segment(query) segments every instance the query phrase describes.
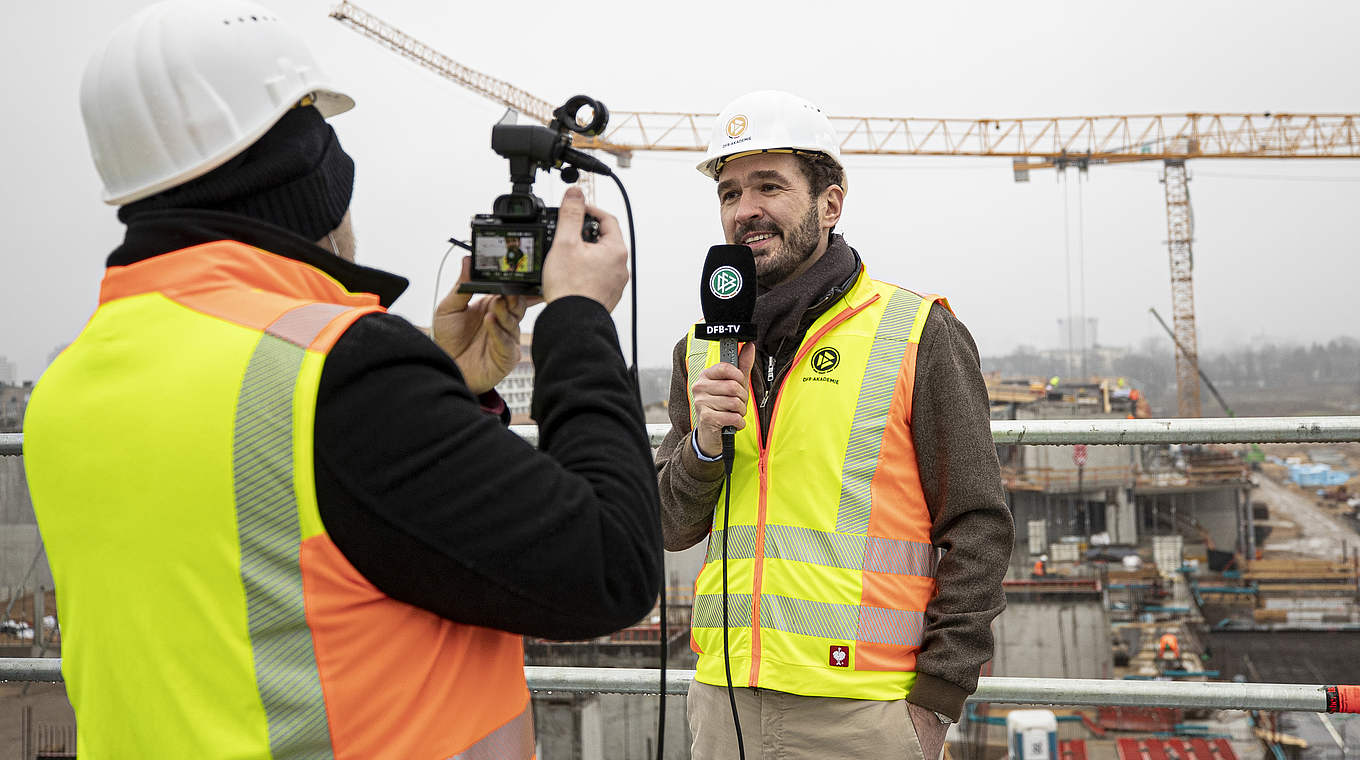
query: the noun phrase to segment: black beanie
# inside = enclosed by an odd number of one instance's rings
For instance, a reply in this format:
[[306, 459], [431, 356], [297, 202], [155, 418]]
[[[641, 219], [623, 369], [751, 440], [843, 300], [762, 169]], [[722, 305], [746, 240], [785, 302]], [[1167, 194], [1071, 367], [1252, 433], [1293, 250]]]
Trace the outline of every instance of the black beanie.
[[339, 225], [351, 201], [354, 177], [354, 161], [343, 150], [333, 129], [314, 107], [308, 106], [289, 110], [271, 129], [242, 153], [207, 174], [153, 196], [119, 207], [118, 220], [127, 223], [143, 212], [182, 208], [217, 210], [255, 218], [296, 233], [310, 241], [319, 241]]

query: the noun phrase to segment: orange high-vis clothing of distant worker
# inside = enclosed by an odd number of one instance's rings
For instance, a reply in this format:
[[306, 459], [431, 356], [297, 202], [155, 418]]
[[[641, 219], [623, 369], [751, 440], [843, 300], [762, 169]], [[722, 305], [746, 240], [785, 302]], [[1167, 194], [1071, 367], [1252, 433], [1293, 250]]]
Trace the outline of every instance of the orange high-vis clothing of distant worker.
[[[1180, 651], [1178, 639], [1174, 634], [1166, 633], [1160, 637], [1158, 645], [1158, 656], [1165, 659], [1179, 659], [1180, 655]], [[1167, 656], [1169, 651], [1170, 657]]]

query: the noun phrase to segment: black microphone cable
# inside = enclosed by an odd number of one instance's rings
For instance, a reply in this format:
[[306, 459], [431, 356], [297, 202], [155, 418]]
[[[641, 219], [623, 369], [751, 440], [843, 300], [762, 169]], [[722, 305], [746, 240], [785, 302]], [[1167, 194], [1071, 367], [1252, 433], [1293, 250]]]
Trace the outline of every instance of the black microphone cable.
[[728, 619], [728, 542], [732, 472], [735, 455], [735, 433], [724, 430], [722, 438], [724, 467], [725, 471], [724, 498], [723, 532], [721, 544], [722, 584], [723, 651], [727, 690], [731, 709], [740, 760], [745, 760], [744, 745], [731, 673]]
[[[631, 296], [630, 332], [632, 357], [632, 376], [640, 394], [640, 387], [638, 363], [638, 287], [636, 250], [633, 214], [629, 197], [623, 184], [617, 175], [606, 166], [607, 174], [615, 183], [624, 201], [629, 233]], [[668, 646], [667, 601], [666, 577], [663, 550], [660, 572], [659, 606], [660, 620], [659, 630], [660, 640], [659, 672], [660, 676], [656, 760], [664, 760], [665, 722], [666, 710]]]

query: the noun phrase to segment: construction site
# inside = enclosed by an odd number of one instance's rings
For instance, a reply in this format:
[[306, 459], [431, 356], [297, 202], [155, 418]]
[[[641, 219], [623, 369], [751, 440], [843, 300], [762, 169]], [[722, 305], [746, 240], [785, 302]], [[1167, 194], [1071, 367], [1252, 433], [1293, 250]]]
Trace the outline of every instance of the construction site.
[[[1242, 417], [1201, 366], [1194, 297], [1194, 225], [1188, 165], [1218, 159], [1360, 159], [1360, 114], [1171, 113], [1017, 119], [832, 116], [846, 155], [993, 158], [1009, 164], [1011, 182], [1086, 176], [1104, 167], [1140, 163], [1155, 167], [1165, 214], [1164, 247], [1171, 289], [1170, 323], [1152, 311], [1170, 341], [1175, 364], [1174, 400], [1155, 405], [1144, 378], [1095, 371], [1094, 321], [1073, 310], [1071, 290], [1057, 348], [1034, 373], [984, 372], [995, 444], [1015, 533], [1005, 588], [1006, 609], [992, 624], [996, 652], [980, 674], [993, 688], [1052, 689], [1030, 699], [989, 698], [983, 688], [948, 732], [944, 757], [969, 760], [1342, 760], [1360, 756], [1360, 718], [1335, 710], [1255, 707], [1176, 697], [1179, 685], [1360, 685], [1360, 416]], [[652, 674], [661, 662], [687, 680], [697, 664], [690, 633], [696, 578], [713, 551], [706, 542], [666, 557], [666, 595], [649, 617], [606, 637], [570, 642], [524, 639], [539, 758], [577, 760], [656, 757], [658, 710], [665, 709], [665, 758], [689, 758], [691, 741], [682, 687], [646, 688], [598, 686], [598, 668]], [[0, 758], [76, 758], [76, 724], [60, 680], [61, 632], [55, 589], [27, 489], [22, 459], [23, 409], [33, 385], [0, 384], [0, 657], [32, 661], [47, 669], [35, 677], [16, 664], [0, 685]], [[349, 1], [333, 8], [330, 18], [401, 58], [540, 124], [554, 120], [553, 103], [466, 65]], [[626, 169], [636, 155], [702, 152], [712, 113], [616, 110], [607, 132], [577, 139], [576, 146]], [[523, 358], [499, 388], [519, 433], [533, 441], [531, 336], [522, 335]], [[1062, 701], [1059, 678], [1147, 685], [1153, 697]], [[648, 418], [653, 447], [666, 431], [665, 372], [659, 370]], [[1347, 413], [1360, 415], [1358, 386]], [[593, 202], [596, 188], [585, 174], [586, 194]]]

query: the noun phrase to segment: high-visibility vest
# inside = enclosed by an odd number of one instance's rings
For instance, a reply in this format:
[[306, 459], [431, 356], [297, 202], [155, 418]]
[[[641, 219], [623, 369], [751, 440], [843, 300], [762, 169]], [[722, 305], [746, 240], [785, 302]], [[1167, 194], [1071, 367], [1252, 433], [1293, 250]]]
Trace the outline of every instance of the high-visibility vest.
[[[805, 695], [887, 700], [904, 698], [913, 685], [916, 654], [921, 644], [926, 606], [934, 594], [936, 551], [931, 542], [931, 519], [920, 482], [910, 424], [917, 349], [931, 304], [936, 300], [870, 278], [862, 270], [853, 288], [809, 327], [776, 396], [765, 441], [756, 416], [757, 398], [748, 402], [745, 428], [737, 433], [727, 540], [729, 649], [733, 684]], [[696, 581], [691, 644], [699, 656], [696, 680], [725, 686], [722, 602], [722, 555], [724, 496], [719, 495], [705, 564]], [[718, 361], [718, 343], [689, 339], [686, 364], [690, 378]]]
[[347, 561], [325, 532], [316, 501], [313, 456], [316, 397], [326, 353], [356, 318], [382, 309], [373, 295], [353, 293], [314, 267], [236, 242], [218, 241], [107, 270], [97, 310], [78, 339], [49, 368], [33, 392], [26, 419], [25, 460], [32, 499], [55, 579], [63, 640], [63, 673], [78, 722], [80, 758], [530, 758], [535, 750], [520, 636], [453, 622], [384, 595]]
[[1176, 657], [1180, 656], [1178, 638], [1173, 634], [1168, 633], [1161, 636], [1159, 640], [1159, 656], [1163, 656], [1169, 651]]

